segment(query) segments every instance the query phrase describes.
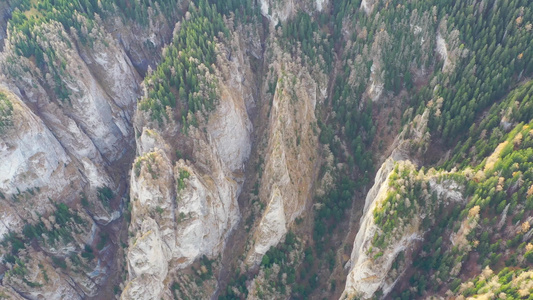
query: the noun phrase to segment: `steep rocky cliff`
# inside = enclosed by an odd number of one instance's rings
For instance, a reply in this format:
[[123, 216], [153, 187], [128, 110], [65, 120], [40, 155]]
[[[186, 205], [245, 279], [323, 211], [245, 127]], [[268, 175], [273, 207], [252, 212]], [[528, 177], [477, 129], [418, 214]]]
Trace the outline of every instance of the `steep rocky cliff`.
[[[350, 260], [350, 272], [347, 278], [345, 290], [342, 297], [349, 298], [358, 297], [364, 299], [372, 298], [379, 289], [384, 298], [391, 292], [400, 277], [412, 262], [404, 259], [404, 256], [414, 251], [424, 240], [424, 235], [428, 229], [427, 225], [422, 225], [423, 220], [430, 224], [436, 218], [434, 209], [443, 203], [444, 207], [464, 204], [462, 192], [464, 188], [461, 183], [450, 180], [442, 180], [443, 173], [418, 174], [416, 180], [422, 180], [422, 199], [410, 199], [401, 194], [393, 194], [396, 188], [390, 185], [396, 183], [390, 178], [400, 173], [411, 172], [410, 177], [415, 168], [409, 161], [402, 161], [395, 163], [389, 158], [377, 173], [374, 185], [367, 195], [360, 227], [354, 242], [352, 256]], [[414, 206], [413, 213], [421, 217], [394, 220], [396, 228], [391, 230], [379, 225], [376, 217], [384, 207], [387, 213], [396, 214], [395, 210], [409, 209]], [[408, 188], [414, 182], [410, 182], [402, 175], [400, 190]], [[404, 202], [395, 203], [390, 194], [397, 200]], [[433, 194], [435, 199], [429, 199]], [[423, 203], [432, 201], [431, 204]]]
[[283, 1], [260, 0], [259, 4], [262, 15], [269, 19], [271, 25], [274, 26], [278, 25], [280, 22], [284, 22], [295, 15], [298, 11], [304, 11], [311, 14], [315, 12], [321, 12], [327, 9], [329, 5], [329, 0], [300, 1], [295, 0]]
[[[266, 58], [266, 62], [271, 62], [269, 68], [271, 72], [267, 76], [264, 82], [273, 84], [274, 90], [273, 95], [265, 93], [263, 99], [272, 98], [272, 102], [262, 109], [269, 109], [268, 116], [267, 136], [261, 141], [266, 145], [260, 156], [264, 158], [260, 175], [259, 200], [266, 205], [258, 226], [254, 230], [252, 241], [252, 249], [247, 258], [247, 264], [257, 264], [265, 253], [273, 246], [277, 245], [295, 219], [309, 206], [318, 162], [318, 131], [315, 113], [317, 103], [323, 101], [327, 92], [327, 81], [323, 78], [314, 79], [307, 68], [301, 66], [298, 62], [294, 63], [288, 55], [278, 46], [276, 38], [272, 35], [270, 44], [272, 56]], [[264, 84], [263, 91], [267, 90], [268, 86]]]
[[[96, 16], [99, 22], [94, 23], [77, 12], [73, 17], [83, 24], [91, 24], [91, 29], [79, 34], [67, 29], [60, 23], [53, 20], [32, 27], [32, 34], [40, 37], [35, 40], [37, 46], [48, 51], [42, 61], [36, 60], [36, 56], [26, 57], [20, 51], [20, 45], [30, 38], [22, 32], [14, 29], [8, 30], [0, 56], [1, 78], [1, 93], [7, 112], [1, 130], [0, 194], [2, 195], [0, 232], [8, 238], [2, 247], [3, 263], [0, 267], [3, 275], [3, 286], [26, 298], [75, 299], [90, 297], [105, 297], [101, 287], [109, 287], [117, 261], [118, 237], [127, 177], [123, 168], [130, 164], [134, 145], [133, 116], [139, 91], [140, 77], [123, 45], [106, 29], [107, 25]], [[154, 38], [154, 48], [163, 42]], [[172, 32], [167, 28], [160, 35], [168, 35]], [[137, 40], [129, 33], [124, 39]], [[154, 57], [144, 57], [145, 61], [153, 61]], [[123, 28], [128, 25], [123, 23], [114, 28]], [[2, 11], [13, 8], [2, 7]]]
[[[353, 246], [350, 261], [344, 266], [350, 270], [342, 297], [347, 298], [358, 297], [365, 298], [371, 298], [377, 290], [381, 289], [385, 297], [395, 285], [396, 276], [404, 270], [399, 270], [391, 277], [391, 265], [399, 254], [415, 246], [417, 241], [423, 240], [423, 231], [417, 218], [400, 221], [405, 225], [394, 230], [390, 243], [384, 247], [375, 247], [376, 238], [387, 234], [377, 223], [375, 217], [376, 213], [380, 208], [389, 207], [396, 208], [389, 201], [391, 192], [395, 190], [391, 176], [396, 177], [395, 173], [403, 172], [404, 169], [414, 171], [416, 168], [411, 161], [410, 156], [414, 158], [425, 152], [425, 148], [429, 140], [426, 132], [428, 109], [424, 114], [419, 116], [400, 133], [392, 145], [393, 149], [390, 157], [385, 160], [376, 174], [374, 184], [368, 192], [365, 199], [362, 218]], [[418, 153], [412, 149], [420, 149]], [[403, 170], [398, 172], [398, 168]]]
[[108, 0], [92, 1], [13, 0], [0, 2], [0, 289], [0, 298], [29, 299], [369, 299], [378, 298], [525, 297], [530, 292], [533, 261], [533, 191], [531, 167], [533, 140], [531, 126], [533, 5], [527, 1], [387, 1], [267, 0], [189, 1], [167, 0], [137, 1]]
[[[249, 59], [245, 54], [250, 44], [240, 31], [235, 31], [230, 38], [217, 44], [217, 67], [213, 76], [218, 81], [216, 107], [198, 122], [198, 127], [189, 126], [184, 134], [184, 127], [172, 121], [161, 127], [150, 121], [149, 117], [139, 111], [137, 115], [136, 127], [141, 133], [137, 140], [137, 157], [133, 166], [131, 179], [132, 219], [129, 231], [136, 234], [130, 239], [128, 254], [129, 281], [122, 295], [123, 299], [137, 298], [156, 299], [163, 293], [162, 289], [172, 276], [181, 269], [189, 266], [200, 257], [218, 258], [225, 246], [227, 237], [241, 218], [237, 201], [244, 181], [244, 166], [250, 154], [252, 125], [248, 113], [248, 106], [255, 105], [253, 79]], [[176, 158], [176, 149], [185, 149], [186, 158]], [[249, 49], [261, 53], [260, 49]]]
[[6, 1], [5, 1], [0, 4], [0, 50], [2, 50], [4, 45], [4, 39], [6, 38], [7, 28], [7, 24], [9, 17], [11, 14], [11, 8], [8, 2]]

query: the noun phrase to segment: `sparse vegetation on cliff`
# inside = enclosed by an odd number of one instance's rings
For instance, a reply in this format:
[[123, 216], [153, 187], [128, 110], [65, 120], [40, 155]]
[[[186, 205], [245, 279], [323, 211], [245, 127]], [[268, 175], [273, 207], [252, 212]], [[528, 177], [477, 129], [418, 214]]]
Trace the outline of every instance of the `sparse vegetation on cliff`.
[[1, 86], [0, 99], [0, 232], [6, 233], [0, 244], [0, 299], [12, 291], [28, 298], [74, 298], [151, 297], [243, 299], [386, 298], [394, 299], [491, 297], [530, 298], [533, 256], [533, 1], [524, 0], [345, 0], [339, 1], [217, 0], [12, 0], [0, 3]]
[[13, 116], [13, 103], [8, 99], [6, 94], [0, 92], [0, 134], [1, 134], [6, 131], [9, 127], [13, 125], [12, 114]]

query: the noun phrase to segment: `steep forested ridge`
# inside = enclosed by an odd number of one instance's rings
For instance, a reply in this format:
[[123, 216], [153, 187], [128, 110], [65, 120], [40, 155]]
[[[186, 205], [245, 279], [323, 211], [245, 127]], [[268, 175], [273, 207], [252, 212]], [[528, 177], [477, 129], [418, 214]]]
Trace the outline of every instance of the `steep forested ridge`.
[[[199, 4], [199, 8], [190, 10], [190, 19], [186, 20], [180, 25], [180, 29], [169, 47], [165, 49], [164, 59], [153, 74], [145, 79], [150, 89], [149, 97], [140, 103], [140, 110], [149, 111], [153, 119], [162, 122], [163, 116], [168, 119], [165, 111], [166, 107], [176, 107], [176, 98], [179, 98], [182, 107], [180, 115], [184, 128], [188, 127], [188, 118], [194, 118], [194, 113], [201, 110], [210, 111], [214, 109], [216, 96], [214, 79], [207, 76], [212, 72], [216, 57], [215, 48], [219, 33], [223, 33], [228, 38], [229, 32], [220, 14], [216, 10], [215, 5], [211, 5], [204, 1]], [[190, 117], [188, 111], [192, 112]], [[193, 124], [197, 122], [193, 119]]]
[[7, 2], [5, 47], [0, 55], [0, 160], [0, 208], [2, 240], [0, 244], [0, 298], [41, 298], [204, 299], [413, 299], [433, 297], [462, 299], [472, 297], [527, 299], [531, 297], [533, 192], [533, 2], [526, 0], [408, 0], [285, 1], [251, 0], [215, 1], [137, 0], [16, 0]]

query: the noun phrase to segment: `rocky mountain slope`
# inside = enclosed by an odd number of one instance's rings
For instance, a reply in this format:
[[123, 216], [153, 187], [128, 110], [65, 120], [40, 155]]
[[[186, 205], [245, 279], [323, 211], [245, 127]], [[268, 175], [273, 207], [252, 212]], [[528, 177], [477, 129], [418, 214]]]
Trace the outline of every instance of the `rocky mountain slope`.
[[0, 286], [0, 298], [29, 299], [387, 299], [495, 297], [526, 298], [530, 293], [532, 197], [532, 142], [533, 5], [527, 1], [339, 1], [187, 1], [163, 0], [141, 1], [104, 0], [79, 2], [14, 0], [0, 3]]
[[[3, 51], [0, 55], [2, 100], [1, 157], [2, 234], [6, 238], [2, 244], [3, 262], [3, 284], [8, 292], [24, 298], [70, 298], [103, 297], [102, 287], [109, 287], [109, 283], [115, 280], [120, 246], [119, 242], [125, 202], [129, 193], [126, 168], [130, 165], [134, 148], [133, 116], [140, 89], [141, 78], [128, 53], [140, 49], [138, 41], [142, 36], [124, 37], [122, 43], [100, 22], [95, 23], [78, 12], [74, 16], [80, 24], [90, 24], [91, 30], [84, 28], [78, 33], [56, 21], [29, 24], [29, 34], [13, 26], [8, 28]], [[166, 34], [154, 39], [154, 46], [161, 46], [172, 33], [167, 24]], [[24, 46], [34, 42], [33, 54], [24, 53]], [[143, 35], [153, 35], [150, 28], [143, 28]], [[16, 8], [13, 18], [24, 18]], [[121, 31], [120, 19], [117, 26], [113, 24], [114, 31]], [[148, 57], [144, 61], [153, 61], [155, 57]], [[124, 48], [124, 40], [130, 45]]]

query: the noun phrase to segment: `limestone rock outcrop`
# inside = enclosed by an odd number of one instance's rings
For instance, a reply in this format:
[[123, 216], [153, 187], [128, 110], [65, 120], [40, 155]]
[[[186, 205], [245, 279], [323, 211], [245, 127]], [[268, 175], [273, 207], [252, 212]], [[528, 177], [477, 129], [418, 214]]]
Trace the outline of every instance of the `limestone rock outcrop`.
[[295, 15], [300, 11], [304, 11], [310, 13], [316, 12], [320, 12], [326, 9], [329, 4], [329, 0], [301, 1], [294, 0], [282, 1], [264, 0], [260, 0], [260, 4], [261, 14], [270, 20], [272, 26], [276, 26], [280, 22], [284, 22], [286, 21]]
[[[128, 252], [128, 282], [122, 295], [123, 299], [158, 299], [162, 292], [161, 288], [170, 274], [188, 266], [203, 255], [215, 259], [223, 250], [228, 235], [241, 218], [237, 201], [244, 178], [244, 164], [250, 155], [252, 126], [246, 107], [254, 103], [252, 87], [253, 77], [245, 51], [246, 45], [237, 30], [226, 44], [218, 43], [218, 53], [232, 52], [231, 56], [218, 55], [215, 76], [218, 82], [218, 96], [216, 108], [208, 114], [207, 120], [202, 118], [197, 127], [189, 126], [186, 134], [178, 132], [176, 122], [162, 128], [152, 123], [148, 117], [139, 111], [137, 117], [137, 126], [142, 133], [137, 140], [137, 156], [131, 174], [132, 221], [129, 229], [136, 235], [130, 241], [131, 246]], [[177, 158], [175, 147], [184, 147], [189, 154], [187, 158]], [[146, 260], [147, 251], [154, 251], [154, 259]], [[156, 288], [147, 290], [143, 287], [148, 283]], [[176, 145], [175, 138], [180, 140]]]
[[[157, 25], [162, 28], [153, 39], [152, 52], [169, 39], [172, 29], [161, 15], [153, 18], [153, 27], [146, 26], [139, 37], [133, 34], [124, 20], [117, 23], [113, 33], [98, 15], [83, 38], [57, 21], [42, 22], [31, 28], [37, 45], [48, 52], [39, 63], [34, 56], [24, 57], [17, 47], [28, 37], [17, 31], [5, 30], [4, 17], [9, 17], [10, 8], [0, 4], [0, 50], [0, 106], [9, 108], [9, 115], [1, 115], [0, 142], [0, 235], [5, 238], [10, 234], [23, 240], [23, 251], [8, 243], [0, 250], [0, 273], [2, 294], [31, 298], [62, 299], [79, 299], [98, 296], [109, 277], [112, 265], [116, 262], [117, 244], [109, 242], [119, 229], [115, 221], [122, 215], [122, 195], [126, 189], [125, 165], [129, 166], [134, 148], [133, 117], [140, 92], [140, 76], [130, 57], [136, 52], [136, 64], [145, 61], [153, 64], [157, 57], [147, 50], [143, 37]], [[89, 23], [85, 16], [76, 13], [72, 17], [82, 24]], [[8, 262], [12, 253], [16, 254], [20, 262]], [[32, 231], [22, 231], [29, 228], [41, 232], [32, 237]], [[100, 195], [103, 187], [108, 188], [106, 196]], [[117, 31], [122, 33], [121, 40], [116, 37]], [[30, 245], [39, 245], [35, 250]], [[58, 216], [66, 218], [58, 221]]]
[[[294, 221], [307, 208], [312, 196], [312, 189], [316, 174], [316, 168], [318, 156], [318, 131], [315, 113], [315, 108], [318, 103], [324, 100], [327, 81], [321, 76], [313, 77], [307, 68], [295, 62], [273, 42], [272, 46], [272, 73], [268, 74], [265, 83], [276, 79], [274, 94], [269, 96], [273, 98], [271, 106], [264, 108], [270, 110], [267, 129], [268, 135], [265, 139], [266, 146], [262, 154], [264, 158], [264, 166], [260, 182], [259, 197], [265, 204], [265, 209], [258, 225], [254, 231], [252, 239], [252, 248], [247, 255], [246, 264], [257, 264], [263, 256], [272, 246], [276, 246], [287, 232], [289, 227]], [[269, 87], [265, 84], [264, 91]]]
[[[422, 115], [417, 115], [412, 122], [405, 127], [393, 144], [393, 151], [381, 166], [376, 175], [374, 184], [367, 194], [359, 229], [355, 238], [350, 259], [344, 268], [349, 268], [345, 287], [341, 299], [356, 297], [363, 299], [371, 299], [379, 289], [384, 297], [391, 292], [408, 263], [400, 265], [399, 269], [392, 270], [392, 266], [399, 254], [413, 251], [424, 239], [424, 235], [427, 229], [422, 224], [422, 219], [428, 219], [430, 224], [434, 216], [434, 209], [432, 205], [425, 205], [429, 201], [429, 195], [434, 194], [436, 201], [441, 202], [445, 205], [463, 203], [463, 194], [464, 186], [450, 179], [441, 179], [446, 172], [429, 171], [426, 175], [422, 172], [414, 175], [417, 168], [412, 161], [416, 162], [418, 157], [426, 151], [429, 138], [426, 129], [429, 111], [426, 109]], [[405, 203], [407, 207], [415, 207], [405, 216], [400, 216], [395, 227], [392, 232], [384, 232], [382, 226], [377, 224], [375, 212], [385, 207], [391, 207], [390, 198], [391, 192], [397, 188], [390, 185], [392, 173], [397, 177], [398, 171], [408, 177], [400, 179], [406, 185], [409, 180], [418, 180], [425, 190], [418, 203], [411, 204], [411, 200], [400, 194], [395, 194], [396, 199]], [[386, 236], [384, 246], [379, 247], [375, 245], [376, 237]], [[406, 186], [401, 186], [399, 190], [405, 190]], [[421, 217], [414, 217], [409, 214], [414, 214]]]

